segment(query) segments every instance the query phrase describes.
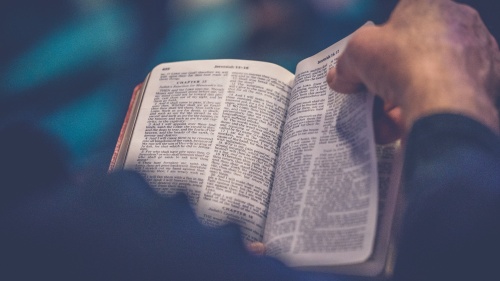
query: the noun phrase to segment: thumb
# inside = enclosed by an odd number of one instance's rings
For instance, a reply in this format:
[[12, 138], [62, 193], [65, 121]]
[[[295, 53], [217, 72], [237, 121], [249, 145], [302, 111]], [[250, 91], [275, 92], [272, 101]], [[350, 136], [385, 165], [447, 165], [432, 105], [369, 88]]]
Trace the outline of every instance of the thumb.
[[357, 92], [366, 88], [364, 84], [359, 70], [363, 68], [366, 63], [366, 57], [369, 52], [369, 48], [372, 44], [369, 40], [373, 37], [372, 34], [377, 27], [373, 26], [367, 26], [359, 29], [350, 40], [344, 52], [339, 58], [336, 66], [329, 70], [327, 77], [328, 85], [335, 91], [342, 93], [350, 93]]
[[248, 244], [247, 243], [247, 248], [250, 253], [261, 256], [265, 254], [266, 249], [264, 244], [260, 242], [253, 242]]
[[359, 79], [356, 79], [356, 77], [351, 75], [351, 76], [347, 75], [343, 72], [338, 71], [338, 67], [334, 67], [329, 70], [327, 77], [327, 81], [330, 88], [337, 92], [342, 93], [351, 93], [358, 92], [363, 89], [363, 85]]

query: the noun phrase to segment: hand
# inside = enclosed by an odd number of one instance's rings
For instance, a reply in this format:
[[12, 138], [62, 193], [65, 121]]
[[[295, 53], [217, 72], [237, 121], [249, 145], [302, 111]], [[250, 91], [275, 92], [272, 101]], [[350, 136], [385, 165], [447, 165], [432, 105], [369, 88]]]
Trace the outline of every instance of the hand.
[[[339, 60], [336, 68], [331, 70], [328, 75], [328, 83], [334, 90], [346, 93], [356, 91], [363, 88], [381, 97], [390, 106], [385, 109], [400, 108], [400, 114], [392, 114], [398, 118], [402, 121], [394, 124], [402, 124], [407, 131], [418, 118], [431, 114], [444, 112], [462, 114], [470, 117], [484, 124], [496, 132], [500, 132], [498, 112], [494, 104], [499, 95], [500, 77], [500, 54], [497, 43], [488, 31], [476, 11], [465, 5], [448, 0], [401, 0], [387, 23], [381, 26], [371, 26], [360, 29], [353, 37]], [[386, 120], [395, 121], [392, 117]]]
[[261, 256], [265, 254], [265, 246], [263, 243], [259, 242], [253, 242], [246, 245], [249, 252], [256, 255]]
[[375, 140], [377, 144], [387, 144], [395, 141], [399, 139], [403, 136], [403, 127], [401, 115], [401, 108], [384, 102], [383, 100], [378, 97], [375, 97], [375, 101], [373, 107], [373, 122], [374, 126]]

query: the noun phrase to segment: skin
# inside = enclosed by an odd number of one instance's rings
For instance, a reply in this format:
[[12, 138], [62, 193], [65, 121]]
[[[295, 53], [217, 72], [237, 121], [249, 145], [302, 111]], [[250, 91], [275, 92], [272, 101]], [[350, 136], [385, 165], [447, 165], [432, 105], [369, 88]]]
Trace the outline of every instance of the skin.
[[494, 102], [499, 99], [500, 73], [500, 54], [497, 43], [487, 29], [476, 11], [468, 6], [447, 0], [401, 0], [386, 24], [379, 26], [364, 27], [355, 34], [338, 62], [337, 67], [329, 71], [328, 80], [330, 87], [339, 92], [345, 93], [354, 92], [364, 88], [380, 97], [384, 102], [383, 110], [374, 118], [380, 142], [386, 142], [396, 139], [409, 130], [414, 122], [421, 117], [437, 113], [453, 113], [465, 115], [482, 123], [498, 134], [500, 132], [498, 112]]
[[[380, 26], [363, 27], [354, 34], [346, 49], [338, 61], [337, 66], [329, 71], [327, 79], [330, 87], [340, 93], [350, 93], [365, 89], [378, 96], [375, 106], [374, 115], [375, 135], [378, 143], [388, 143], [404, 136], [417, 119], [436, 113], [452, 113], [465, 115], [483, 124], [496, 133], [500, 133], [499, 114], [495, 104], [499, 104], [500, 92], [500, 51], [496, 41], [489, 32], [476, 11], [468, 6], [448, 0], [401, 0], [397, 5], [387, 23]], [[254, 254], [261, 255], [265, 253], [265, 247], [261, 242], [249, 244], [248, 249]]]

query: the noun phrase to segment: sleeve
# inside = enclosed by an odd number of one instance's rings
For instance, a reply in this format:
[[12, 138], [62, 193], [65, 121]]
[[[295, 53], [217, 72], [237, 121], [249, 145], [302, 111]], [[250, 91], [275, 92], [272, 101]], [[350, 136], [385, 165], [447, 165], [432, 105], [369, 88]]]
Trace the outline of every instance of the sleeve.
[[500, 249], [500, 142], [499, 137], [481, 124], [464, 116], [449, 114], [440, 114], [423, 118], [415, 123], [409, 136], [405, 154], [404, 181], [407, 203], [399, 244], [398, 256], [395, 271], [395, 280], [499, 280], [500, 276], [498, 269]]

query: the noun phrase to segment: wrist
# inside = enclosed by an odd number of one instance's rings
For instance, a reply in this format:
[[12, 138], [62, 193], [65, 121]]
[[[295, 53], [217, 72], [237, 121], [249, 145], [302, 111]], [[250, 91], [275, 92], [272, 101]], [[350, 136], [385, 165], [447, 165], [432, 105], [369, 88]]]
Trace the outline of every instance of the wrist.
[[415, 92], [405, 94], [408, 99], [402, 103], [402, 108], [405, 127], [409, 129], [417, 119], [427, 116], [440, 113], [450, 113], [463, 115], [471, 118], [485, 125], [498, 135], [500, 133], [499, 114], [490, 95], [483, 90], [475, 89], [469, 85], [454, 85], [451, 87], [441, 81], [436, 84], [430, 81], [423, 87], [415, 87]]

